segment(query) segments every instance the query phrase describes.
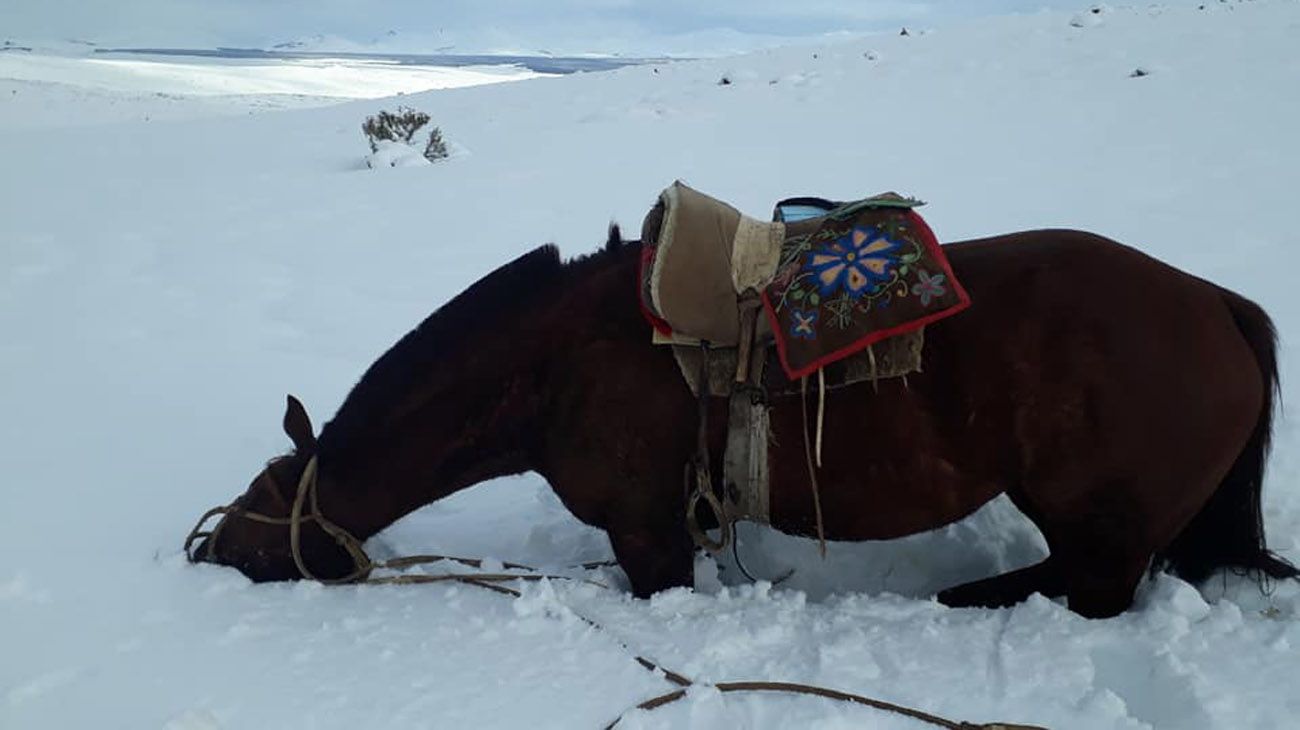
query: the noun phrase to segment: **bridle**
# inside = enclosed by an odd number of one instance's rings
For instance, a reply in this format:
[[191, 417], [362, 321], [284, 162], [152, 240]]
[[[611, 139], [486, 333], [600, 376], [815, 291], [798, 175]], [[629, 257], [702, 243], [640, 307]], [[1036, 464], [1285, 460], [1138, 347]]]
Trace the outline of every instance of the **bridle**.
[[[303, 470], [291, 503], [287, 501], [274, 478], [265, 470], [260, 478], [268, 479], [270, 490], [282, 504], [290, 504], [287, 517], [275, 517], [247, 509], [243, 504], [245, 495], [241, 495], [229, 504], [212, 508], [203, 514], [185, 540], [183, 548], [190, 562], [213, 561], [216, 543], [230, 518], [240, 518], [268, 525], [288, 527], [292, 559], [302, 578], [330, 585], [365, 583], [378, 584], [407, 584], [451, 581], [469, 583], [510, 595], [517, 595], [516, 591], [496, 584], [515, 580], [534, 581], [550, 578], [572, 580], [571, 576], [545, 574], [530, 566], [509, 562], [499, 563], [503, 569], [532, 571], [527, 575], [500, 573], [478, 573], [414, 574], [371, 576], [377, 570], [400, 570], [423, 564], [450, 561], [477, 568], [482, 567], [483, 561], [472, 558], [428, 554], [398, 557], [380, 561], [371, 560], [357, 537], [325, 516], [320, 510], [317, 496], [318, 466], [317, 456], [312, 456]], [[322, 578], [313, 573], [307, 566], [301, 550], [301, 529], [307, 523], [315, 523], [349, 554], [354, 568], [341, 578]], [[597, 561], [576, 566], [586, 569], [610, 565], [612, 561]], [[194, 543], [205, 538], [207, 542], [201, 555], [194, 551]], [[204, 525], [218, 514], [222, 517], [211, 530], [203, 530]], [[580, 581], [601, 587], [607, 586], [587, 578]]]
[[[319, 509], [317, 489], [318, 459], [313, 455], [307, 463], [300, 478], [287, 517], [275, 517], [252, 511], [243, 506], [244, 494], [227, 505], [212, 508], [203, 515], [185, 540], [184, 549], [190, 561], [211, 560], [218, 540], [229, 519], [235, 517], [274, 526], [288, 526], [290, 550], [296, 567], [303, 578], [326, 584], [345, 584], [365, 581], [376, 568], [388, 566], [370, 559], [359, 540], [349, 532], [324, 516]], [[341, 578], [322, 578], [314, 574], [307, 566], [301, 551], [301, 531], [304, 523], [315, 523], [341, 547], [347, 552], [353, 562], [353, 570]], [[286, 501], [269, 471], [264, 471], [261, 477], [269, 481], [271, 492], [282, 502]], [[194, 543], [205, 538], [207, 542], [202, 556], [193, 551]], [[203, 530], [203, 526], [213, 517], [218, 515], [223, 516], [212, 530]]]

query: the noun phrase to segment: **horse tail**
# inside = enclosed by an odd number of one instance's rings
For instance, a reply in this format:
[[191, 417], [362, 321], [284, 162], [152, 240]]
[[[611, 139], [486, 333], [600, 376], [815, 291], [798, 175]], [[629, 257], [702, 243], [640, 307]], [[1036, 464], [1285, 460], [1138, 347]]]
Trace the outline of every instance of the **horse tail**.
[[1233, 568], [1244, 571], [1261, 584], [1269, 578], [1300, 578], [1300, 569], [1266, 549], [1261, 507], [1261, 496], [1265, 466], [1271, 442], [1274, 401], [1280, 395], [1276, 356], [1277, 337], [1273, 323], [1263, 309], [1253, 302], [1230, 291], [1218, 289], [1238, 328], [1252, 350], [1265, 386], [1263, 404], [1254, 429], [1247, 443], [1213, 495], [1165, 552], [1163, 558], [1173, 573], [1190, 582], [1199, 582], [1219, 568]]

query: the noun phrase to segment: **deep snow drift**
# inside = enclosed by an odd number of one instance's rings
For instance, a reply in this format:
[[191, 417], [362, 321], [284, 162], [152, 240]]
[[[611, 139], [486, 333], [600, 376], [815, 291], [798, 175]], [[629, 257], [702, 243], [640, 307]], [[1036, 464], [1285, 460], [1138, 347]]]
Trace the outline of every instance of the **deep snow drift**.
[[[407, 95], [399, 101], [430, 113], [454, 149], [451, 159], [425, 167], [366, 170], [360, 121], [390, 101], [173, 121], [145, 116], [170, 100], [79, 85], [76, 66], [60, 84], [9, 75], [0, 103], [0, 404], [0, 728], [597, 727], [670, 685], [636, 665], [621, 644], [700, 680], [767, 679], [817, 683], [972, 721], [1006, 720], [1066, 728], [1274, 728], [1294, 725], [1300, 654], [1300, 586], [1281, 584], [1268, 596], [1234, 575], [1195, 588], [1166, 576], [1145, 585], [1134, 610], [1110, 621], [1086, 621], [1041, 597], [1009, 610], [948, 610], [928, 598], [938, 588], [1035, 560], [1044, 550], [1035, 530], [1002, 500], [946, 530], [881, 544], [834, 544], [824, 563], [811, 542], [745, 528], [740, 549], [752, 571], [770, 579], [796, 568], [787, 583], [746, 585], [728, 562], [699, 561], [696, 590], [631, 600], [616, 568], [589, 572], [614, 590], [567, 582], [523, 585], [520, 600], [465, 586], [329, 588], [306, 584], [254, 586], [232, 570], [186, 565], [178, 544], [198, 513], [241, 492], [265, 460], [289, 446], [278, 428], [284, 393], [296, 392], [323, 423], [368, 364], [428, 312], [498, 264], [548, 240], [574, 255], [597, 247], [611, 218], [634, 230], [660, 188], [679, 177], [761, 218], [779, 197], [803, 193], [845, 198], [893, 189], [932, 201], [922, 212], [945, 241], [1032, 227], [1075, 226], [1111, 236], [1258, 300], [1275, 318], [1282, 338], [1284, 400], [1300, 395], [1300, 305], [1289, 266], [1300, 265], [1293, 196], [1300, 187], [1299, 3], [1280, 0], [1003, 18], [909, 37], [887, 35], [848, 44]], [[417, 513], [371, 542], [374, 553], [446, 552], [557, 567], [610, 556], [602, 534], [576, 523], [535, 475], [486, 484]], [[918, 727], [909, 721], [811, 698], [721, 696], [703, 689], [670, 708], [629, 718], [626, 727]], [[1266, 521], [1274, 548], [1300, 559], [1300, 430], [1283, 412], [1266, 490]], [[37, 112], [77, 122], [48, 131], [31, 121]]]

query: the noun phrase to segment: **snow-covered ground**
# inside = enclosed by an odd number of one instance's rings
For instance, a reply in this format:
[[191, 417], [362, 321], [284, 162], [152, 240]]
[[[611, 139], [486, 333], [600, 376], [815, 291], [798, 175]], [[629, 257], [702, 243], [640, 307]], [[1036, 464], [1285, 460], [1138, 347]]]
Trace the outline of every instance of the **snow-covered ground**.
[[[574, 255], [597, 247], [611, 218], [635, 230], [657, 191], [677, 177], [763, 217], [777, 198], [802, 192], [844, 198], [893, 189], [927, 198], [926, 217], [945, 240], [1044, 226], [1084, 227], [1116, 238], [1256, 299], [1275, 317], [1282, 338], [1284, 399], [1300, 395], [1300, 302], [1290, 265], [1300, 265], [1294, 198], [1300, 186], [1300, 2], [1263, 0], [1001, 18], [906, 37], [890, 34], [841, 45], [410, 94], [399, 101], [431, 113], [454, 152], [435, 166], [366, 170], [360, 120], [399, 99], [242, 114], [277, 102], [258, 86], [218, 108], [152, 95], [181, 87], [105, 87], [91, 61], [25, 77], [0, 56], [0, 576], [0, 728], [602, 727], [626, 708], [672, 687], [633, 662], [624, 646], [702, 681], [761, 679], [809, 682], [923, 708], [958, 720], [1031, 722], [1056, 728], [1291, 728], [1300, 709], [1300, 587], [1285, 583], [1266, 596], [1236, 576], [1217, 577], [1198, 589], [1164, 576], [1145, 586], [1134, 610], [1112, 620], [1087, 621], [1040, 597], [1008, 610], [948, 610], [929, 598], [940, 587], [1035, 560], [1043, 550], [1036, 532], [1002, 500], [946, 530], [881, 544], [833, 544], [824, 563], [811, 542], [745, 528], [739, 550], [758, 576], [794, 575], [780, 586], [746, 585], [730, 562], [697, 564], [697, 589], [632, 600], [615, 568], [590, 572], [613, 589], [568, 582], [523, 585], [520, 600], [461, 585], [326, 588], [309, 584], [252, 585], [233, 570], [186, 564], [178, 544], [199, 512], [240, 492], [265, 460], [288, 446], [278, 427], [285, 392], [297, 393], [323, 423], [367, 364], [427, 313], [501, 262], [548, 240]], [[416, 514], [371, 541], [375, 554], [435, 551], [557, 567], [610, 556], [604, 536], [575, 522], [535, 475], [484, 484]], [[629, 718], [625, 727], [920, 727], [916, 722], [810, 698], [727, 695], [699, 689], [678, 705]], [[1300, 559], [1300, 422], [1283, 413], [1266, 489], [1266, 522], [1274, 548]], [[186, 105], [185, 119], [164, 119], [171, 104]]]
[[16, 51], [0, 52], [0, 103], [6, 111], [0, 128], [21, 127], [36, 130], [54, 127], [101, 125], [107, 122], [172, 120], [331, 105], [347, 99], [378, 98], [419, 91], [472, 86], [538, 77], [537, 73], [513, 65], [438, 67], [344, 58], [321, 58], [286, 61], [266, 60], [199, 59], [181, 56], [115, 55], [88, 55], [88, 48], [62, 45], [56, 49], [32, 48], [32, 52]]

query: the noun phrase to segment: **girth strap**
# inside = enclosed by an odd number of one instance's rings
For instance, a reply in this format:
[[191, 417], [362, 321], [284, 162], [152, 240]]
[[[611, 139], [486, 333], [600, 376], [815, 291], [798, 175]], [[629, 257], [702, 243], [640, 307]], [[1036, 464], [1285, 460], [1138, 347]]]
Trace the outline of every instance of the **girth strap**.
[[[686, 524], [688, 531], [696, 545], [715, 555], [725, 550], [733, 541], [733, 520], [726, 507], [715, 493], [710, 465], [708, 434], [708, 414], [710, 390], [708, 384], [708, 367], [710, 347], [708, 341], [700, 341], [701, 359], [696, 452], [685, 468], [684, 479], [687, 496], [686, 505]], [[721, 540], [715, 541], [700, 527], [696, 515], [696, 508], [702, 499], [710, 507], [721, 529]]]

